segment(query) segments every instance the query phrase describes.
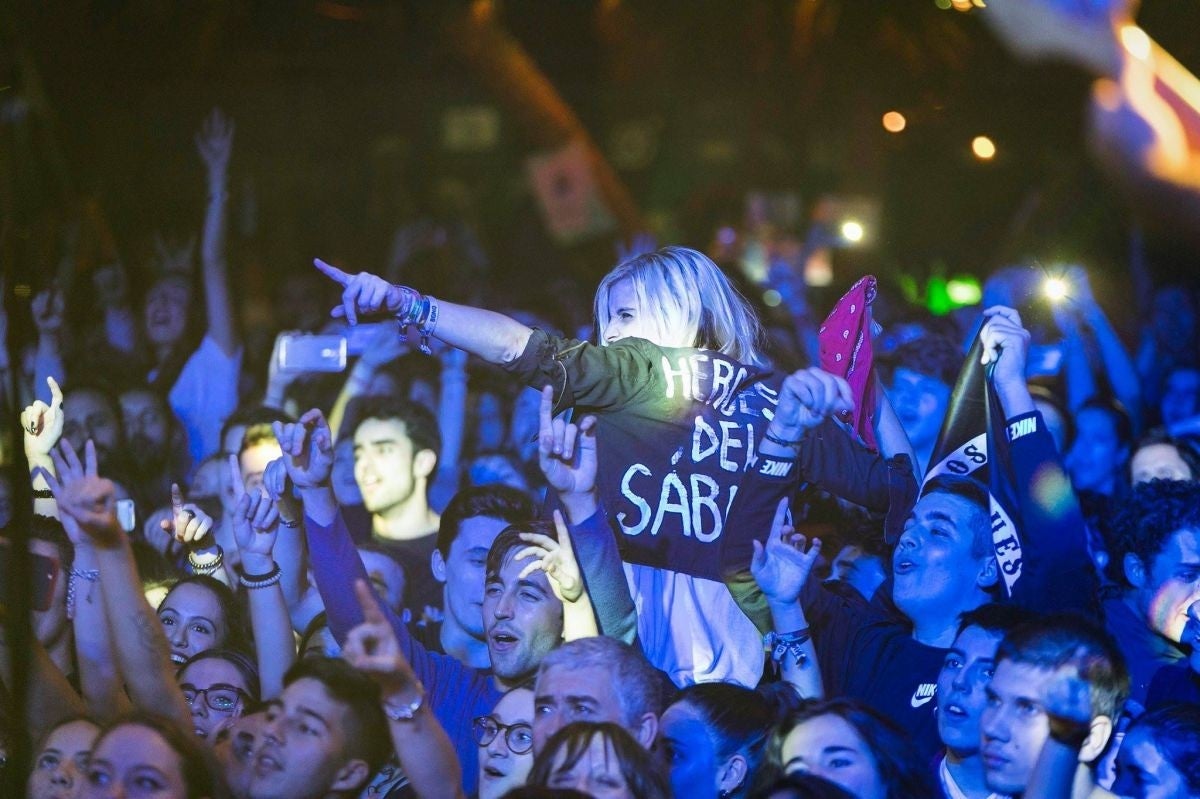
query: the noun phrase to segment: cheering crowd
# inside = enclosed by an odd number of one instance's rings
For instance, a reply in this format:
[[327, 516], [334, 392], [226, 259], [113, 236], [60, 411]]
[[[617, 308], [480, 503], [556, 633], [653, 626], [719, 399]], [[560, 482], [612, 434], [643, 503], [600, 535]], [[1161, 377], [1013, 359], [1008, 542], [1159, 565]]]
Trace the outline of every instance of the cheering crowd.
[[[2, 705], [0, 744], [32, 746], [27, 796], [300, 799], [324, 797], [961, 798], [1200, 797], [1200, 323], [1193, 286], [1169, 283], [1155, 289], [1132, 348], [1092, 293], [1087, 269], [1007, 266], [988, 277], [980, 304], [935, 317], [866, 275], [820, 315], [780, 231], [746, 228], [706, 249], [635, 244], [598, 283], [590, 320], [572, 316], [575, 296], [527, 307], [494, 310], [487, 291], [405, 286], [403, 256], [380, 276], [319, 259], [283, 286], [273, 347], [246, 333], [247, 302], [231, 288], [226, 237], [234, 124], [215, 111], [196, 137], [208, 189], [198, 252], [164, 245], [146, 268], [113, 260], [36, 285], [27, 305], [35, 340], [4, 351], [8, 412], [20, 419], [21, 441], [6, 440], [0, 515], [11, 541], [16, 496], [33, 496], [27, 530], [32, 639], [22, 650], [0, 639], [0, 676], [6, 693], [26, 683], [24, 717]], [[751, 244], [779, 256], [768, 277], [783, 307], [758, 306], [736, 264]]]

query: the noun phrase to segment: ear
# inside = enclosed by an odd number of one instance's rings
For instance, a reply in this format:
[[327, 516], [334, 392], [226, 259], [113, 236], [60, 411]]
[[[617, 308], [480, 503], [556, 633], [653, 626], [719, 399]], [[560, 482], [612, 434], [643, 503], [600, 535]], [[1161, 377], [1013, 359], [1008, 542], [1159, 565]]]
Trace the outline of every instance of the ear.
[[986, 591], [994, 587], [999, 582], [999, 569], [997, 560], [994, 555], [989, 554], [981, 565], [977, 578], [977, 585]]
[[651, 749], [657, 737], [658, 725], [658, 717], [652, 713], [645, 713], [637, 721], [634, 727], [631, 731], [635, 732], [635, 737], [640, 744], [648, 750]]
[[447, 565], [443, 556], [440, 550], [435, 548], [431, 554], [431, 569], [435, 578], [438, 582], [445, 583], [447, 579]]
[[437, 462], [437, 453], [431, 449], [425, 449], [416, 453], [413, 462], [413, 468], [414, 476], [418, 478], [428, 478], [436, 466]]
[[371, 776], [371, 772], [366, 762], [361, 759], [352, 759], [346, 763], [337, 771], [332, 782], [329, 787], [329, 791], [335, 793], [356, 792], [364, 786]]
[[1133, 553], [1125, 553], [1123, 560], [1123, 570], [1126, 578], [1133, 587], [1140, 588], [1145, 587], [1146, 579], [1145, 568], [1139, 556]]
[[1112, 719], [1106, 716], [1098, 716], [1092, 720], [1089, 733], [1080, 750], [1079, 761], [1085, 764], [1089, 764], [1097, 760], [1104, 752], [1114, 731], [1114, 724]]
[[746, 782], [748, 771], [748, 764], [743, 754], [734, 754], [718, 769], [718, 788], [722, 795], [731, 795]]

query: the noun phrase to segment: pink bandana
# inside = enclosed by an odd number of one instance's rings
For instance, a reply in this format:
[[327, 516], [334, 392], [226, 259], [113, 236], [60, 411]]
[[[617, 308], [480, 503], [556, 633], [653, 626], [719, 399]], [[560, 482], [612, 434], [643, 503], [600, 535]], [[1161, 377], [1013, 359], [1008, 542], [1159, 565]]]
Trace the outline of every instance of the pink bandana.
[[846, 379], [852, 390], [855, 406], [853, 411], [840, 414], [841, 421], [851, 424], [864, 443], [873, 451], [878, 449], [873, 429], [876, 404], [876, 389], [871, 367], [873, 362], [871, 305], [876, 295], [876, 278], [869, 275], [862, 278], [839, 300], [818, 331], [820, 366], [826, 371]]

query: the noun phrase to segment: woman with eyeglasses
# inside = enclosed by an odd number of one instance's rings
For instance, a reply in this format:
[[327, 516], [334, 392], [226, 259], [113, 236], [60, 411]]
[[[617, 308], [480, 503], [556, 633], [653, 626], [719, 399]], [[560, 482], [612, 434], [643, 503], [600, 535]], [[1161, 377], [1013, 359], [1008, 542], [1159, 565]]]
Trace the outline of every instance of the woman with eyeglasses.
[[211, 745], [219, 729], [230, 721], [254, 710], [259, 701], [258, 692], [259, 681], [257, 670], [249, 658], [235, 650], [210, 649], [192, 656], [178, 671], [177, 679], [184, 698], [191, 710], [194, 731], [198, 737]]
[[519, 687], [505, 694], [498, 702], [490, 715], [477, 717], [473, 721], [474, 738], [479, 747], [479, 799], [497, 799], [513, 788], [524, 785], [533, 762], [532, 745], [533, 690]]

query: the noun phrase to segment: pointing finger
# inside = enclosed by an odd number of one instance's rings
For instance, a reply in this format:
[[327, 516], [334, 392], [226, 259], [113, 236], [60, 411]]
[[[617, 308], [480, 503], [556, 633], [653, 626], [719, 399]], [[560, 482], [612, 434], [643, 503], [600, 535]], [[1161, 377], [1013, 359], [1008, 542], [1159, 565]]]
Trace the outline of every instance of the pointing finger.
[[342, 270], [319, 259], [314, 259], [314, 266], [320, 271], [328, 277], [343, 286], [350, 282], [351, 276]]

